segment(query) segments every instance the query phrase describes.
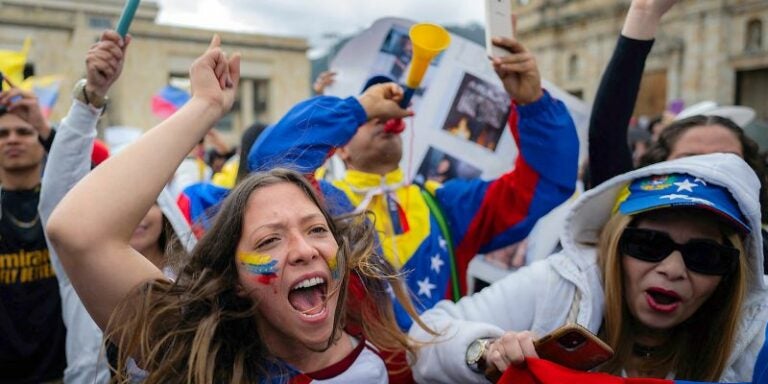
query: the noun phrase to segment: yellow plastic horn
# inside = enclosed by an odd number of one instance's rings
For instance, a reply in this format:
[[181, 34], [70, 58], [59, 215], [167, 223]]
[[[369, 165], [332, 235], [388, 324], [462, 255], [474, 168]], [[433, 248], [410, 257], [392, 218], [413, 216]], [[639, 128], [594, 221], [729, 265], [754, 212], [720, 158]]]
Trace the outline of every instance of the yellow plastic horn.
[[409, 35], [413, 45], [413, 55], [405, 85], [409, 88], [415, 89], [418, 88], [429, 65], [432, 59], [449, 46], [450, 42], [450, 34], [442, 27], [438, 25], [429, 23], [420, 23], [412, 26], [410, 30]]

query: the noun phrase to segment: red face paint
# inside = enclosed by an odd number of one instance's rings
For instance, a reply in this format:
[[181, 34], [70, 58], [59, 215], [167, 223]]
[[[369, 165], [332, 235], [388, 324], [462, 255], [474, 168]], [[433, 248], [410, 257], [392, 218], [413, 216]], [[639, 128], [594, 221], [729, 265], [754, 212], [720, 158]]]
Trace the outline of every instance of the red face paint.
[[264, 274], [266, 275], [261, 275], [255, 276], [255, 280], [260, 283], [267, 285], [271, 284], [277, 277], [277, 275], [275, 274]]

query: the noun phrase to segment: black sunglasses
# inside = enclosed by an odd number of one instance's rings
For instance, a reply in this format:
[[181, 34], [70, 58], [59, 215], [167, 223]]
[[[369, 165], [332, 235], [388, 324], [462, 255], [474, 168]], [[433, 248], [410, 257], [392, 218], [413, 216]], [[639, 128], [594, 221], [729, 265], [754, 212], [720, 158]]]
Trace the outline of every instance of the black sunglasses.
[[643, 261], [652, 262], [659, 262], [665, 259], [675, 250], [680, 251], [687, 269], [699, 273], [709, 275], [726, 275], [735, 271], [738, 265], [739, 250], [729, 245], [720, 244], [712, 240], [700, 239], [691, 240], [684, 244], [676, 243], [667, 233], [653, 230], [629, 227], [624, 230], [619, 241], [619, 250], [624, 254]]

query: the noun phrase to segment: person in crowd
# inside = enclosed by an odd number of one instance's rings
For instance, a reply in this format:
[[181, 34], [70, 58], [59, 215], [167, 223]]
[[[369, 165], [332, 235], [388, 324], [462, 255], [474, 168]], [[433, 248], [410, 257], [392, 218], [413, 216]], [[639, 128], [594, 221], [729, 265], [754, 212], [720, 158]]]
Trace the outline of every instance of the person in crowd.
[[[359, 212], [373, 211], [380, 245], [387, 261], [403, 274], [421, 309], [429, 308], [446, 296], [458, 299], [466, 289], [466, 270], [470, 260], [478, 253], [492, 251], [524, 239], [537, 220], [573, 194], [577, 170], [578, 142], [573, 122], [564, 105], [541, 88], [539, 72], [533, 55], [519, 42], [508, 38], [497, 38], [494, 43], [510, 51], [508, 56], [493, 58], [493, 66], [512, 100], [509, 124], [520, 152], [513, 170], [494, 180], [455, 179], [442, 185], [430, 181], [423, 187], [409, 183], [399, 165], [402, 157], [402, 129], [390, 130], [388, 121], [372, 119], [364, 104], [383, 84], [371, 85], [361, 96], [343, 99], [327, 96], [319, 96], [300, 103], [278, 122], [266, 130], [253, 147], [248, 158], [250, 169], [257, 170], [278, 166], [288, 166], [310, 176], [335, 150], [347, 166], [344, 178], [330, 183], [320, 180], [319, 185], [330, 204]], [[412, 323], [412, 318], [397, 307], [398, 323], [406, 330]]]
[[423, 321], [442, 336], [436, 341], [415, 324], [409, 334], [418, 341], [428, 341], [413, 368], [416, 379], [426, 382], [484, 382], [482, 366], [492, 366], [503, 372], [510, 364], [520, 364], [526, 356], [537, 357], [533, 341], [567, 323], [576, 322], [596, 334], [615, 351], [613, 358], [596, 369], [616, 375], [708, 381], [746, 381], [751, 378], [757, 354], [762, 345], [768, 314], [768, 291], [762, 277], [763, 256], [760, 231], [759, 182], [749, 166], [736, 155], [717, 153], [660, 163], [615, 177], [582, 195], [573, 205], [562, 238], [563, 251], [507, 276], [479, 293], [455, 303], [444, 301], [422, 315]]
[[[612, 177], [633, 169], [632, 153], [627, 146], [627, 130], [622, 128], [628, 126], [635, 105], [646, 60], [651, 49], [662, 17], [681, 0], [632, 0], [618, 43], [601, 80], [592, 109], [589, 132], [589, 169], [591, 186], [596, 186]], [[744, 158], [757, 174], [761, 184], [760, 200], [763, 212], [762, 220], [768, 223], [768, 190], [765, 186], [766, 180], [765, 165], [760, 159], [757, 143], [746, 135], [743, 129], [727, 118], [694, 116], [667, 124], [640, 160], [641, 165], [672, 159], [684, 155], [723, 152], [734, 153]]]
[[[618, 127], [628, 126], [638, 93], [645, 62], [650, 51], [662, 16], [680, 0], [633, 0], [615, 50], [602, 78], [593, 105], [589, 133], [589, 166], [590, 186], [596, 186], [614, 176], [633, 169], [632, 153], [623, 143], [627, 142], [627, 131]], [[640, 166], [683, 156], [719, 152], [733, 153], [744, 158], [757, 175], [761, 185], [759, 197], [761, 205], [763, 222], [768, 222], [768, 189], [765, 185], [768, 180], [757, 143], [746, 135], [743, 129], [727, 118], [715, 116], [693, 116], [670, 123], [660, 132], [657, 140], [650, 145], [639, 161]], [[768, 261], [764, 268], [768, 274]]]
[[[239, 55], [227, 58], [216, 35], [209, 48], [190, 68], [193, 97], [182, 109], [95, 169], [68, 193], [51, 215], [47, 227], [48, 236], [86, 309], [120, 351], [119, 365], [131, 355], [148, 374], [145, 383], [200, 383], [229, 382], [250, 383], [327, 381], [332, 382], [386, 382], [386, 368], [372, 347], [412, 350], [413, 346], [397, 327], [389, 303], [389, 292], [408, 300], [395, 274], [373, 251], [373, 227], [358, 216], [332, 219], [309, 184], [294, 171], [276, 170], [254, 175], [241, 182], [224, 202], [217, 220], [196, 247], [172, 283], [157, 267], [129, 246], [131, 234], [184, 157], [234, 102], [239, 76]], [[367, 113], [373, 118], [388, 119], [402, 113], [396, 101], [403, 94], [394, 90], [369, 96]], [[347, 287], [351, 295], [359, 295], [362, 315], [359, 326], [369, 331], [367, 340], [344, 330]], [[116, 373], [124, 375], [124, 365]], [[79, 225], [70, 225], [77, 218]]]
[[[124, 40], [114, 31], [103, 32], [99, 41], [93, 45], [86, 56], [86, 79], [75, 86], [72, 107], [57, 129], [57, 140], [51, 145], [42, 181], [39, 209], [40, 217], [44, 226], [55, 207], [67, 192], [95, 166], [104, 160], [104, 156], [93, 156], [83, 149], [95, 147], [96, 126], [105, 106], [104, 101], [111, 86], [119, 77], [130, 40], [130, 35]], [[58, 279], [63, 311], [63, 320], [67, 330], [66, 346], [67, 366], [64, 372], [64, 381], [68, 383], [107, 383], [110, 377], [106, 364], [103, 360], [102, 334], [83, 306], [64, 270], [53, 248], [49, 246], [51, 263]], [[180, 240], [190, 237], [190, 230], [169, 192], [163, 192], [135, 229], [130, 240], [130, 245], [168, 275], [173, 276], [167, 253], [184, 254]]]
[[31, 93], [11, 88], [0, 93], [0, 105], [4, 106], [0, 121], [0, 178], [2, 182], [0, 199], [0, 382], [11, 383], [40, 383], [61, 380], [65, 367], [65, 338], [66, 332], [62, 319], [62, 309], [56, 277], [49, 258], [49, 253], [37, 208], [40, 195], [41, 174], [45, 152], [49, 148], [54, 136], [39, 107], [37, 98]]
[[212, 129], [206, 136], [205, 142], [212, 146], [205, 154], [206, 164], [211, 168], [214, 175], [222, 171], [222, 169], [229, 159], [237, 154], [237, 148], [231, 148], [224, 140], [220, 133], [216, 129]]

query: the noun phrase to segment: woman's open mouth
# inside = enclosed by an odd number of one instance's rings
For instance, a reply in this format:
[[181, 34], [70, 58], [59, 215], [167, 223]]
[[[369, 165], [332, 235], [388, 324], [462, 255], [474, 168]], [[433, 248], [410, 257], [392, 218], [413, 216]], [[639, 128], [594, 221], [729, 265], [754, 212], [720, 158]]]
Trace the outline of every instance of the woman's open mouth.
[[662, 288], [652, 287], [645, 291], [645, 294], [648, 304], [653, 310], [664, 313], [670, 313], [678, 308], [682, 301], [681, 297], [676, 292], [663, 289]]
[[326, 306], [327, 284], [326, 279], [322, 277], [310, 277], [302, 280], [296, 283], [291, 289], [288, 295], [288, 300], [292, 307], [304, 317], [310, 319], [318, 319], [327, 313]]

